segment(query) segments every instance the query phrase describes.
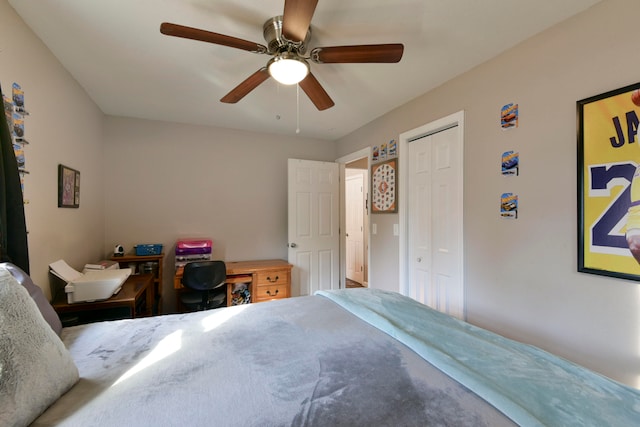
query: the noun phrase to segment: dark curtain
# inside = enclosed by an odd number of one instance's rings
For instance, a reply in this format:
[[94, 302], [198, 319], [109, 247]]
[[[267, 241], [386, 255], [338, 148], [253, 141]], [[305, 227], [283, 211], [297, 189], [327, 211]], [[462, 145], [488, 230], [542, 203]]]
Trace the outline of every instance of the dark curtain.
[[[11, 262], [29, 274], [29, 262], [27, 234], [22, 191], [19, 174], [10, 131], [4, 112], [4, 103], [0, 100], [3, 109], [0, 122], [0, 194], [0, 259], [4, 262]], [[0, 86], [0, 98], [2, 92]]]

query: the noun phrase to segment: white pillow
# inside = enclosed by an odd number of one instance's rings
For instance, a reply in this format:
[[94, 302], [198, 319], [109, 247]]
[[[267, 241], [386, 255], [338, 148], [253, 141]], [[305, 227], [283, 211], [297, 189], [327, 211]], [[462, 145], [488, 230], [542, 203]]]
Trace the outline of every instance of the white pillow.
[[62, 342], [44, 319], [27, 290], [4, 268], [0, 267], [0, 426], [27, 426], [49, 406], [77, 382], [79, 375], [72, 358]]

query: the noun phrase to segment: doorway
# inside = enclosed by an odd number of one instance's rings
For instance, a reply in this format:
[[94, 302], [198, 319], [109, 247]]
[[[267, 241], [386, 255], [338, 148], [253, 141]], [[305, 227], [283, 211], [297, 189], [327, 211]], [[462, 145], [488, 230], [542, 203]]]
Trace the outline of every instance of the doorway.
[[463, 156], [464, 113], [462, 111], [400, 135], [400, 164], [405, 165], [400, 170], [399, 184], [400, 224], [400, 285], [403, 293], [435, 309], [461, 319], [465, 318], [463, 255]]
[[369, 287], [370, 283], [369, 278], [369, 188], [370, 147], [335, 160], [340, 166], [340, 221], [341, 237], [340, 241], [341, 287]]
[[365, 255], [368, 244], [366, 231], [368, 227], [368, 215], [366, 203], [368, 196], [368, 159], [364, 158], [345, 164], [345, 231], [346, 251], [345, 255], [346, 271], [346, 287], [367, 287], [367, 265]]

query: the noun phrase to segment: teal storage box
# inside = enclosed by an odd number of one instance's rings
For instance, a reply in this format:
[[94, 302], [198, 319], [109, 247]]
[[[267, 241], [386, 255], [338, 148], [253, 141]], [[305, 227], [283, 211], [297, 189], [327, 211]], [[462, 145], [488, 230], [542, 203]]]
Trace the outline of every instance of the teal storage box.
[[140, 244], [135, 246], [135, 253], [137, 256], [158, 255], [162, 253], [163, 244]]

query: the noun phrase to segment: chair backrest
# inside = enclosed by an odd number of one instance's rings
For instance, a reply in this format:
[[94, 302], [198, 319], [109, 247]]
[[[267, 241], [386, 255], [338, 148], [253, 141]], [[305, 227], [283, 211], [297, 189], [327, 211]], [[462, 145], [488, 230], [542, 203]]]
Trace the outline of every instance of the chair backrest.
[[202, 291], [211, 290], [224, 285], [226, 278], [226, 267], [224, 261], [198, 261], [188, 263], [184, 266], [184, 270], [182, 280], [184, 286], [193, 290]]

